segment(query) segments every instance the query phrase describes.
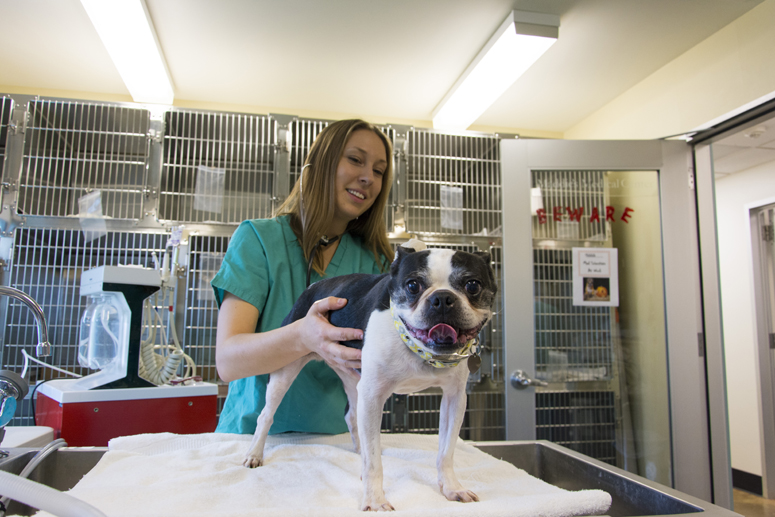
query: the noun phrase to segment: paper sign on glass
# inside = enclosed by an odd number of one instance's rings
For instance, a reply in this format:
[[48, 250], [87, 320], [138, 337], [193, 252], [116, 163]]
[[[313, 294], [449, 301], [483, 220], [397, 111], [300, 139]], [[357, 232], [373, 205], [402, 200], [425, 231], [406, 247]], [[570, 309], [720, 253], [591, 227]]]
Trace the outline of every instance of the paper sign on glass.
[[619, 305], [618, 267], [618, 250], [614, 248], [573, 248], [573, 306], [605, 306], [614, 307]]

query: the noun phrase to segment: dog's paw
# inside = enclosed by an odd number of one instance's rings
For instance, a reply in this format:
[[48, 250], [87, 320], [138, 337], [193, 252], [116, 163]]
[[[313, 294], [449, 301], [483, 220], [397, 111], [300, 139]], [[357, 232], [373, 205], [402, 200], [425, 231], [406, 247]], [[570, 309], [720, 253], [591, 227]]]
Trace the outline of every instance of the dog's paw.
[[381, 503], [364, 504], [361, 509], [363, 511], [372, 511], [376, 512], [387, 511], [395, 511], [395, 509], [389, 502], [385, 501]]
[[459, 490], [455, 490], [443, 491], [444, 496], [451, 501], [455, 501], [467, 503], [470, 502], [478, 502], [479, 500], [477, 495], [471, 491], [463, 489]]
[[243, 466], [250, 468], [255, 468], [263, 465], [263, 458], [251, 455], [248, 455], [243, 462]]
[[361, 508], [362, 511], [373, 511], [377, 512], [388, 511], [395, 511], [395, 508], [388, 502], [383, 493], [381, 494], [372, 494], [370, 495], [364, 494], [362, 501]]

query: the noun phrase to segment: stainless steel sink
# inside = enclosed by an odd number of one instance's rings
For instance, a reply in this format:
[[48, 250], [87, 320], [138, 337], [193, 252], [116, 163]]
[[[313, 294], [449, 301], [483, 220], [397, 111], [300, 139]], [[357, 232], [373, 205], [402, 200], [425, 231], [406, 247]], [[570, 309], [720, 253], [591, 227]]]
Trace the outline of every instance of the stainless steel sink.
[[[531, 475], [551, 484], [568, 490], [601, 489], [611, 494], [613, 503], [608, 515], [613, 517], [657, 515], [696, 515], [693, 517], [732, 517], [738, 514], [647, 480], [547, 441], [523, 441], [519, 442], [481, 442], [472, 444], [488, 454], [513, 464]], [[95, 466], [107, 449], [103, 447], [64, 448], [51, 453], [32, 473], [29, 478], [62, 491], [70, 489], [88, 472]], [[36, 453], [38, 449], [10, 449], [9, 457], [0, 461], [0, 469], [18, 474]], [[12, 501], [9, 505], [9, 514], [32, 515], [36, 510]], [[703, 511], [702, 516], [696, 514]]]
[[[47, 456], [30, 475], [29, 479], [62, 491], [70, 490], [87, 473], [94, 467], [106, 451], [108, 447], [91, 447], [79, 448], [73, 447], [59, 449]], [[18, 448], [14, 449], [6, 449], [9, 453], [8, 457], [0, 460], [0, 470], [19, 474], [40, 449]], [[14, 501], [9, 501], [7, 515], [32, 515], [38, 510]]]
[[734, 512], [672, 489], [547, 441], [522, 441], [518, 442], [486, 442], [472, 443], [480, 450], [514, 465], [535, 477], [555, 486], [568, 490], [599, 489], [608, 492], [612, 497], [612, 505], [608, 513], [612, 517], [635, 516], [688, 515], [692, 514], [696, 517], [742, 517]]

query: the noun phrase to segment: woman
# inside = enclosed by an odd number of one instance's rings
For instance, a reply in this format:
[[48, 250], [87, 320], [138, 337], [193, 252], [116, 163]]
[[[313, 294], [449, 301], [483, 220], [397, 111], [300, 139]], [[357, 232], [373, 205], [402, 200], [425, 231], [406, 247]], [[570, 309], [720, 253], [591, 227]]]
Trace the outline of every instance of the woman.
[[305, 317], [284, 327], [279, 326], [306, 285], [308, 273], [312, 282], [324, 277], [355, 273], [379, 273], [386, 268], [391, 253], [384, 222], [384, 210], [392, 181], [392, 146], [387, 137], [376, 128], [361, 120], [344, 120], [332, 124], [321, 132], [311, 147], [300, 177], [286, 201], [281, 205], [273, 219], [244, 221], [234, 233], [222, 266], [212, 283], [220, 306], [216, 340], [216, 366], [221, 379], [229, 382], [229, 391], [216, 432], [254, 434], [258, 415], [264, 405], [268, 374], [311, 352], [319, 354], [325, 362], [314, 361], [307, 364], [286, 394], [275, 415], [270, 434], [292, 431], [335, 434], [348, 431], [344, 419], [346, 398], [340, 379], [326, 363], [342, 368], [360, 368], [361, 351], [339, 345], [340, 341], [363, 338], [361, 330], [335, 327], [328, 322], [327, 314], [344, 306], [348, 301], [331, 297], [317, 302]]

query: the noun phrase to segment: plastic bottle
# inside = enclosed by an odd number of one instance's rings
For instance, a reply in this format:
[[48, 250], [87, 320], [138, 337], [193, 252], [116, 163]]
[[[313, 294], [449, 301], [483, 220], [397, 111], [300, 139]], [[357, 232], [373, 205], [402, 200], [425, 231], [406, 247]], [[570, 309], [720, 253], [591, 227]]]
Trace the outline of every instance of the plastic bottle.
[[79, 365], [93, 369], [102, 370], [115, 360], [120, 346], [118, 337], [121, 329], [120, 312], [113, 302], [112, 298], [103, 294], [91, 296], [91, 303], [86, 309], [81, 319], [79, 347]]

